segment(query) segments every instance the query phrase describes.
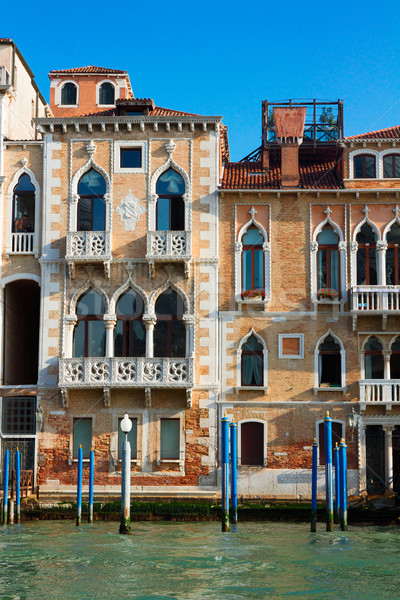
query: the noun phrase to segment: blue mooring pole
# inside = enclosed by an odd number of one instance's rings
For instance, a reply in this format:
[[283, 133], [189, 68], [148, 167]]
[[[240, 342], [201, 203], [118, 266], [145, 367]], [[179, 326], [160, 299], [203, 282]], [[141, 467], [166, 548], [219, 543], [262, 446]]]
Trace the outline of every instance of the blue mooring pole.
[[335, 495], [334, 518], [334, 522], [339, 524], [340, 514], [340, 473], [339, 454], [339, 450], [337, 442], [336, 442], [334, 450], [333, 449], [334, 455], [335, 479]]
[[325, 444], [325, 474], [326, 496], [326, 531], [330, 532], [334, 531], [334, 522], [333, 499], [333, 481], [332, 458], [332, 420], [329, 416], [329, 412], [327, 412], [327, 416], [324, 420]]
[[82, 446], [80, 446], [78, 454], [78, 461], [77, 484], [77, 499], [76, 526], [81, 526], [82, 499], [82, 477], [83, 455]]
[[226, 416], [221, 419], [221, 433], [222, 441], [221, 445], [222, 453], [222, 532], [229, 532], [230, 529], [229, 524], [229, 420]]
[[340, 520], [341, 530], [346, 531], [347, 529], [347, 447], [343, 438], [342, 437], [339, 447], [340, 473]]
[[16, 459], [16, 515], [16, 524], [20, 523], [20, 452], [18, 447], [17, 446], [15, 461]]
[[94, 452], [91, 448], [90, 454], [89, 477], [89, 491], [88, 514], [88, 522], [89, 524], [93, 523], [93, 496], [94, 474]]
[[237, 423], [231, 421], [230, 426], [230, 437], [231, 459], [231, 519], [232, 523], [236, 524], [238, 519], [237, 512]]
[[7, 525], [8, 515], [8, 488], [9, 466], [9, 450], [7, 449], [4, 456], [3, 475], [3, 506], [2, 523]]
[[318, 445], [314, 438], [314, 442], [312, 446], [312, 478], [311, 501], [311, 532], [316, 532], [317, 518], [317, 465]]

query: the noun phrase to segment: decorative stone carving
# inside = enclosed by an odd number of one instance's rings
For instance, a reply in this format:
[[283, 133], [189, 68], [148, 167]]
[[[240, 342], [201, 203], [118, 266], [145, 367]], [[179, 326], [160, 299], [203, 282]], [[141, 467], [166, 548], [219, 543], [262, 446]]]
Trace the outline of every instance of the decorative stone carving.
[[376, 247], [378, 252], [386, 252], [386, 251], [388, 247], [388, 243], [385, 241], [384, 241], [381, 240], [376, 242]]
[[346, 242], [342, 240], [338, 242], [338, 246], [339, 252], [345, 252], [346, 250]]
[[187, 404], [187, 408], [192, 408], [192, 389], [190, 388], [189, 387], [186, 391]]
[[235, 245], [235, 252], [242, 252], [243, 246], [244, 245], [240, 242], [236, 242]]
[[116, 208], [116, 212], [120, 215], [121, 219], [124, 223], [126, 231], [131, 231], [135, 230], [136, 225], [140, 217], [145, 211], [144, 207], [140, 204], [140, 200], [135, 197], [130, 189], [127, 196], [121, 200], [120, 206]]
[[23, 168], [25, 168], [28, 162], [29, 161], [25, 158], [27, 157], [23, 157], [20, 161], [21, 164]]
[[96, 146], [92, 139], [86, 146], [86, 150], [90, 158], [92, 157], [95, 152], [96, 148]]
[[313, 241], [311, 242], [310, 243], [310, 251], [314, 253], [318, 251], [318, 242], [314, 241]]
[[168, 154], [170, 158], [171, 158], [176, 147], [176, 145], [171, 138], [166, 144], [165, 147]]
[[107, 387], [106, 386], [103, 390], [104, 404], [105, 407], [109, 408], [111, 405], [110, 389]]
[[357, 252], [358, 250], [358, 242], [356, 241], [351, 241], [350, 244], [350, 248], [351, 252]]

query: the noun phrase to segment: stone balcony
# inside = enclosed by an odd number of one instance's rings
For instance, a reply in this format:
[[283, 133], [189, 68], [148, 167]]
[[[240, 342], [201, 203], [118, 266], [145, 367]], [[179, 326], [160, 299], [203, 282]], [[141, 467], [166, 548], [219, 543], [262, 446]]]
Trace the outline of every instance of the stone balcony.
[[366, 410], [366, 406], [381, 406], [385, 407], [386, 411], [390, 411], [393, 405], [400, 406], [400, 380], [372, 379], [374, 380], [359, 380], [360, 396], [360, 405], [362, 410]]
[[66, 259], [69, 265], [70, 277], [74, 278], [74, 268], [76, 262], [84, 263], [103, 262], [106, 276], [109, 277], [110, 273], [110, 262], [112, 258], [111, 249], [111, 235], [109, 231], [80, 231], [78, 232], [67, 232], [66, 245]]
[[191, 258], [191, 231], [167, 231], [149, 231], [147, 234], [147, 251], [146, 258], [149, 263], [150, 275], [154, 277], [154, 268], [155, 262], [183, 262], [185, 265], [185, 276], [189, 277], [189, 266]]
[[356, 330], [357, 321], [357, 317], [362, 316], [382, 316], [383, 329], [386, 329], [387, 315], [400, 315], [400, 286], [358, 286], [352, 288], [351, 311], [353, 318], [353, 329]]

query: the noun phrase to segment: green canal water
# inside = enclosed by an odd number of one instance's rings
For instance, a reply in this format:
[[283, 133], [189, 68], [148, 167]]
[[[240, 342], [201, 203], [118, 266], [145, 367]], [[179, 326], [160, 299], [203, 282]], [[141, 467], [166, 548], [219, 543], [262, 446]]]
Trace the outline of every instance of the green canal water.
[[127, 600], [220, 600], [225, 598], [235, 600], [272, 599], [371, 600], [400, 599], [400, 528], [354, 527], [347, 532], [325, 533], [321, 523], [317, 534], [310, 534], [308, 524], [246, 523], [233, 526], [230, 533], [221, 533], [219, 523], [184, 523], [158, 522], [132, 523], [132, 536], [118, 535], [118, 522], [102, 522], [77, 528], [72, 521], [57, 522], [44, 521], [0, 528], [0, 598], [10, 600]]

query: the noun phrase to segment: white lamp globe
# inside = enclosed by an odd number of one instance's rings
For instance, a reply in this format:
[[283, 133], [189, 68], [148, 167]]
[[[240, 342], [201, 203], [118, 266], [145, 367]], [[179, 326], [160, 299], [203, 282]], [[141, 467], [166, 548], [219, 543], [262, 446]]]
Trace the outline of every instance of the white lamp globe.
[[121, 422], [120, 426], [123, 433], [127, 434], [131, 431], [132, 427], [132, 422], [127, 413], [125, 413], [124, 417]]

